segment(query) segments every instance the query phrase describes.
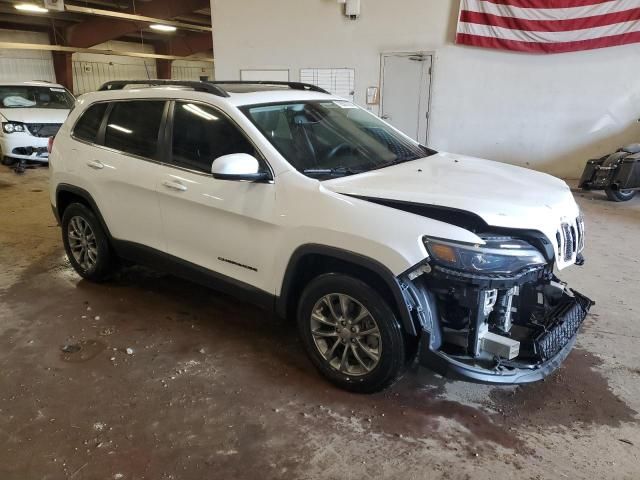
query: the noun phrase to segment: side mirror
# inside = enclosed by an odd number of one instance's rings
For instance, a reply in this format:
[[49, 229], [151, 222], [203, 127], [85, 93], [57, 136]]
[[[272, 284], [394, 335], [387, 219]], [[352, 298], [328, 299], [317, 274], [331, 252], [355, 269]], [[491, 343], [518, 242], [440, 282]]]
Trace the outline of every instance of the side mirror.
[[255, 182], [259, 181], [263, 181], [269, 178], [269, 174], [265, 172], [260, 172], [260, 168], [258, 160], [254, 157], [248, 154], [242, 153], [225, 155], [217, 158], [212, 162], [211, 172], [214, 178], [224, 180], [247, 181]]

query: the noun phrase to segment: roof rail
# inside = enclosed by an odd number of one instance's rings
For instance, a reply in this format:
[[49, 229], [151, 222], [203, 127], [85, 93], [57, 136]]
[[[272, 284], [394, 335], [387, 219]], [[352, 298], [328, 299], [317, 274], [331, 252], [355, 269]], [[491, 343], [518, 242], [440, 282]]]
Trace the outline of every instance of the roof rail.
[[179, 86], [191, 88], [196, 91], [207, 92], [222, 97], [229, 97], [229, 94], [221, 88], [214, 85], [210, 82], [194, 81], [160, 80], [155, 79], [151, 80], [117, 80], [107, 82], [100, 87], [99, 91], [123, 90], [128, 85], [168, 86]]
[[230, 80], [228, 81], [209, 81], [209, 83], [216, 85], [264, 85], [285, 86], [295, 90], [306, 90], [329, 94], [329, 92], [322, 88], [312, 84], [297, 82], [271, 81], [238, 81]]
[[191, 88], [196, 91], [207, 92], [222, 97], [229, 97], [229, 93], [222, 87], [225, 85], [262, 85], [285, 86], [291, 89], [300, 90], [312, 91], [329, 94], [329, 92], [315, 85], [298, 82], [268, 81], [194, 81], [164, 80], [152, 79], [150, 80], [118, 80], [106, 82], [100, 87], [99, 91], [123, 90], [127, 85], [169, 86], [181, 86]]

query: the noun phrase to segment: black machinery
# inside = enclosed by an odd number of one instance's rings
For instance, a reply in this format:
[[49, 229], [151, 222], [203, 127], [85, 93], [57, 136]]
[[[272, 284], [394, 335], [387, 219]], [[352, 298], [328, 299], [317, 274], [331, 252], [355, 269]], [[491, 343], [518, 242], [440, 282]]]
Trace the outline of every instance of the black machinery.
[[640, 143], [625, 146], [614, 153], [595, 159], [589, 160], [582, 175], [579, 185], [582, 190], [604, 190], [608, 198], [613, 201], [620, 202], [631, 200], [640, 188]]

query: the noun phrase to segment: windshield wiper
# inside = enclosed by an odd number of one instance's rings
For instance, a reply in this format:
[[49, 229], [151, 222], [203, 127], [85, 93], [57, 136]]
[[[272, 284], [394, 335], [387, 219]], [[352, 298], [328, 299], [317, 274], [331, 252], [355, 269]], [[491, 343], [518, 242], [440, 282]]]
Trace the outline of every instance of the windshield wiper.
[[303, 174], [311, 176], [323, 176], [340, 177], [362, 173], [365, 170], [358, 170], [347, 167], [337, 167], [333, 168], [321, 169], [322, 168], [314, 169], [307, 169], [303, 170]]

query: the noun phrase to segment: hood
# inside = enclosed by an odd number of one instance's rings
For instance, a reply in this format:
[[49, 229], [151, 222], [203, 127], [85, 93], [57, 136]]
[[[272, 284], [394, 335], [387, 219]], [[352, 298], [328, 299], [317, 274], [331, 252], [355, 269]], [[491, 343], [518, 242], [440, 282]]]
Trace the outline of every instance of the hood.
[[429, 157], [365, 173], [322, 182], [324, 187], [334, 192], [377, 200], [381, 199], [447, 208], [475, 214], [490, 226], [541, 231], [554, 244], [558, 230], [563, 222], [575, 223], [579, 210], [570, 190], [565, 182], [550, 175], [511, 165], [466, 156], [447, 153], [439, 153]]
[[71, 110], [63, 109], [31, 108], [0, 108], [0, 115], [5, 119], [9, 121], [28, 123], [40, 123], [63, 124]]

